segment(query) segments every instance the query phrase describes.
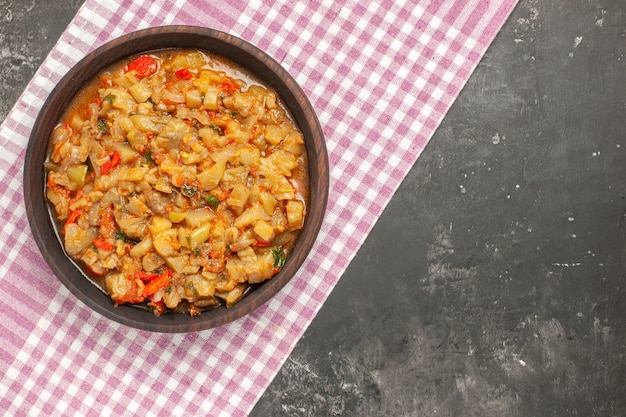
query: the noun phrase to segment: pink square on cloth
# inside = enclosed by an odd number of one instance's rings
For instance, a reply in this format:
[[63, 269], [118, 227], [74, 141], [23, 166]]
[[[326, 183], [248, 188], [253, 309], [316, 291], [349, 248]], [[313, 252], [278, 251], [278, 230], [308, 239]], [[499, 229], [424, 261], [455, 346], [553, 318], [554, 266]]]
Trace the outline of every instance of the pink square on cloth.
[[[0, 333], [2, 340], [0, 347], [0, 409], [11, 415], [177, 415], [246, 416], [272, 380], [332, 290], [396, 190], [428, 142], [486, 50], [516, 4], [516, 0], [499, 0], [319, 1], [258, 0], [247, 2], [184, 0], [86, 0], [0, 128], [0, 212], [3, 220], [0, 229]], [[316, 110], [326, 138], [330, 161], [331, 187], [327, 215], [316, 246], [296, 277], [275, 298], [245, 318], [212, 330], [183, 335], [153, 334], [115, 324], [88, 309], [59, 284], [37, 251], [28, 224], [22, 198], [22, 167], [29, 134], [39, 109], [58, 80], [81, 57], [108, 40], [137, 29], [168, 24], [203, 25], [237, 35], [266, 51], [284, 66], [300, 84]]]

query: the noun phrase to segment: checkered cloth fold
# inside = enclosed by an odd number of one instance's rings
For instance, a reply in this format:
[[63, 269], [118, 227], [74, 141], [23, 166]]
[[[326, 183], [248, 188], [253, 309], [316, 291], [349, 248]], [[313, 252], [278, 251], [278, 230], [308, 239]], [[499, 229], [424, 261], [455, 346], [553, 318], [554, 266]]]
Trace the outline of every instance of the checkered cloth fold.
[[[0, 409], [11, 415], [175, 415], [246, 416], [275, 375], [343, 273], [399, 185], [420, 154], [489, 45], [515, 5], [517, 0], [410, 0], [404, 1], [274, 0], [239, 2], [187, 0], [86, 0], [0, 128], [0, 289], [0, 368]], [[298, 274], [275, 298], [245, 318], [215, 329], [189, 334], [156, 334], [125, 327], [94, 313], [69, 293], [50, 272], [32, 239], [23, 203], [22, 178], [26, 143], [38, 111], [53, 87], [72, 65], [100, 44], [136, 29], [169, 24], [188, 24], [209, 27], [237, 35], [266, 51], [294, 76], [314, 105], [325, 134], [329, 153], [331, 180], [328, 212], [315, 249]]]

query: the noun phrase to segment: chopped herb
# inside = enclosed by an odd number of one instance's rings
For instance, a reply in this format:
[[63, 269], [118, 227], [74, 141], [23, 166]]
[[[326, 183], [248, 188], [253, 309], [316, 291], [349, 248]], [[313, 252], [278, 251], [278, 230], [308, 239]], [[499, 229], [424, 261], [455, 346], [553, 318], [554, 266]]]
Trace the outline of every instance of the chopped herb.
[[154, 106], [155, 104], [155, 102], [150, 98], [149, 98], [145, 101], [147, 102]]
[[238, 113], [235, 111], [234, 111], [230, 113], [230, 117], [232, 118], [235, 118], [236, 117]]
[[116, 96], [112, 94], [109, 94], [104, 97], [105, 102], [106, 101], [110, 101], [109, 102], [113, 103], [114, 99], [115, 101]]
[[115, 238], [123, 241], [126, 242], [130, 239], [129, 238], [124, 232], [120, 231], [116, 231], [115, 234]]
[[216, 210], [219, 205], [219, 200], [215, 195], [211, 194], [210, 194], [205, 197], [205, 200], [210, 207]]
[[190, 282], [187, 284], [187, 288], [195, 295], [199, 295], [198, 290], [197, 290], [192, 282]]
[[195, 248], [194, 250], [194, 254], [195, 256], [199, 256], [200, 254], [200, 248]]
[[287, 259], [286, 255], [283, 252], [281, 247], [273, 249], [272, 250], [271, 252], [274, 257], [274, 267], [279, 269], [283, 267]]
[[98, 119], [97, 126], [99, 131], [103, 133], [106, 133], [108, 130], [107, 124], [105, 119]]
[[223, 133], [222, 129], [218, 126], [214, 124], [211, 124], [207, 127], [211, 127], [210, 128], [217, 131], [220, 136], [224, 134]]
[[172, 291], [172, 287], [170, 286], [164, 291], [168, 294], [170, 294]]
[[151, 152], [150, 150], [146, 150], [144, 154], [143, 153], [143, 158], [147, 161], [145, 162], [153, 163], [155, 162], [153, 158], [152, 157]]
[[191, 197], [197, 194], [198, 191], [197, 187], [190, 185], [185, 183], [185, 184], [182, 185], [181, 190], [184, 196]]

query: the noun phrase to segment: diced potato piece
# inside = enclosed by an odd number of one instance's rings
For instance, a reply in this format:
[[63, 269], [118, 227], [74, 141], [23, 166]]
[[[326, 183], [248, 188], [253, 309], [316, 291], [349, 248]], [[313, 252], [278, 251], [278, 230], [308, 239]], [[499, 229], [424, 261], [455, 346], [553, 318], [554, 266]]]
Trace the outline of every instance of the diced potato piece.
[[250, 192], [248, 188], [242, 183], [237, 183], [234, 187], [226, 201], [226, 203], [230, 206], [238, 208], [243, 208], [247, 202]]
[[142, 268], [146, 271], [150, 271], [148, 272], [154, 271], [158, 268], [165, 264], [165, 260], [160, 256], [153, 252], [151, 252], [142, 257]]
[[203, 103], [201, 94], [199, 90], [190, 90], [185, 93], [186, 105], [189, 108], [197, 108], [201, 107]]
[[104, 91], [104, 97], [109, 96], [115, 97], [112, 102], [112, 107], [123, 111], [127, 113], [131, 112], [133, 108], [137, 103], [135, 99], [127, 92], [123, 89], [119, 88], [110, 88]]
[[127, 212], [135, 216], [139, 217], [143, 217], [149, 215], [150, 211], [146, 204], [137, 197], [134, 196], [130, 198], [128, 203], [123, 207]]
[[214, 87], [208, 87], [205, 93], [203, 102], [205, 109], [210, 110], [219, 110], [219, 98], [221, 93], [220, 90]]
[[169, 220], [173, 223], [179, 223], [185, 220], [186, 214], [185, 212], [175, 212], [169, 211], [168, 216]]
[[253, 230], [255, 231], [255, 232], [263, 241], [268, 242], [272, 239], [274, 232], [274, 231], [271, 225], [270, 225], [266, 222], [261, 220], [256, 223]]
[[182, 54], [174, 57], [168, 64], [174, 71], [183, 68], [187, 68], [189, 64], [189, 62], [186, 54]]
[[148, 138], [147, 134], [134, 128], [134, 124], [132, 129], [128, 131], [127, 136], [128, 141], [132, 147], [136, 150], [143, 151], [148, 144]]
[[162, 299], [167, 307], [169, 308], [173, 308], [177, 307], [181, 300], [181, 296], [178, 290], [174, 288], [173, 290], [167, 291], [163, 293], [163, 297]]
[[206, 147], [219, 146], [224, 146], [219, 144], [220, 142], [220, 138], [223, 138], [216, 129], [209, 127], [203, 127], [198, 130], [198, 135], [202, 140]]
[[214, 165], [198, 174], [196, 178], [205, 190], [210, 190], [216, 188], [221, 180], [225, 170], [226, 165], [228, 158], [223, 158], [214, 164]]
[[234, 304], [241, 299], [247, 286], [246, 284], [240, 283], [235, 286], [231, 291], [225, 292], [216, 292], [215, 295], [216, 296], [223, 299], [225, 302], [227, 307], [231, 307]]
[[178, 119], [172, 119], [162, 128], [160, 132], [160, 136], [170, 139], [174, 139], [179, 140], [183, 138], [187, 134], [192, 132], [192, 128], [186, 123], [182, 120]]
[[66, 251], [71, 256], [76, 256], [91, 245], [93, 241], [97, 236], [97, 230], [94, 228], [83, 229], [75, 223], [66, 225], [64, 238]]
[[205, 223], [209, 222], [215, 218], [215, 213], [207, 208], [198, 208], [200, 209], [188, 210], [185, 214], [185, 221], [187, 226], [191, 228], [196, 228]]
[[152, 238], [149, 236], [147, 236], [137, 244], [130, 249], [129, 253], [131, 256], [139, 258], [139, 257], [144, 256], [153, 248], [152, 242]]
[[275, 168], [279, 173], [285, 176], [290, 176], [293, 169], [297, 168], [298, 164], [297, 160], [294, 154], [279, 149], [273, 152], [267, 159]]
[[268, 221], [270, 218], [260, 204], [255, 204], [242, 212], [242, 214], [237, 217], [234, 222], [233, 225], [238, 228], [242, 228], [247, 226], [253, 223], [263, 220]]
[[305, 149], [304, 142], [304, 138], [301, 132], [297, 131], [298, 130], [293, 130], [288, 134], [284, 140], [282, 147], [284, 150], [298, 156], [303, 154]]
[[66, 206], [67, 204], [67, 199], [58, 194], [51, 188], [47, 188], [46, 191], [46, 195], [49, 201], [55, 206], [61, 203], [65, 202]]
[[279, 200], [291, 200], [295, 198], [295, 191], [293, 187], [289, 181], [285, 177], [281, 176], [280, 177], [274, 178], [271, 186], [271, 191], [274, 197]]
[[169, 194], [173, 192], [173, 191], [167, 178], [161, 177], [159, 177], [156, 182], [154, 186], [155, 190], [165, 193]]
[[267, 125], [265, 129], [265, 141], [272, 145], [276, 145], [280, 143], [285, 137], [285, 133], [283, 128], [279, 125], [275, 125]]
[[239, 151], [239, 157], [241, 162], [244, 166], [251, 167], [255, 167], [260, 164], [261, 154], [259, 149], [255, 147], [251, 146], [244, 146]]
[[292, 200], [287, 202], [286, 207], [286, 212], [288, 224], [290, 229], [298, 229], [302, 227], [304, 216], [304, 204], [300, 201], [296, 200]]
[[259, 199], [265, 211], [268, 215], [272, 215], [274, 213], [276, 205], [277, 200], [269, 193], [265, 191], [261, 191], [259, 194]]
[[177, 233], [175, 229], [167, 229], [153, 236], [153, 243], [155, 251], [160, 255], [165, 258], [173, 256], [176, 252], [178, 246], [178, 238]]
[[113, 84], [120, 87], [127, 88], [128, 88], [139, 81], [134, 72], [133, 71], [129, 71], [118, 77], [113, 78]]
[[243, 93], [237, 91], [231, 95], [223, 98], [223, 102], [224, 106], [230, 110], [236, 111], [244, 117], [248, 117], [250, 115], [251, 109], [254, 105], [256, 101], [252, 99], [247, 95]]
[[147, 101], [147, 100], [152, 94], [152, 90], [148, 86], [143, 83], [139, 82], [129, 87], [129, 90], [134, 99], [139, 103], [143, 103]]
[[121, 163], [126, 164], [130, 162], [134, 161], [140, 157], [139, 153], [134, 150], [129, 144], [117, 142], [113, 144], [113, 148], [117, 151], [120, 157]]
[[213, 295], [215, 292], [215, 288], [210, 284], [209, 280], [205, 279], [202, 275], [198, 274], [194, 274], [187, 277], [187, 281], [185, 286], [185, 290], [186, 294], [190, 297], [197, 296], [205, 297]]
[[205, 223], [192, 231], [190, 235], [190, 243], [192, 248], [194, 248], [205, 242], [209, 238], [211, 230], [211, 226], [210, 223]]
[[244, 166], [237, 167], [225, 169], [224, 173], [222, 177], [222, 182], [226, 184], [230, 187], [234, 187], [237, 184], [246, 182], [249, 173], [249, 169]]
[[127, 277], [122, 273], [109, 273], [105, 279], [105, 286], [113, 301], [118, 304], [129, 303], [140, 303], [143, 299], [142, 295], [143, 285], [140, 280], [134, 280]]
[[247, 280], [250, 284], [258, 283], [270, 278], [274, 275], [274, 258], [273, 253], [269, 252], [265, 254], [257, 256], [256, 261], [248, 262], [241, 260], [238, 256], [234, 256], [228, 259], [226, 263], [226, 270], [230, 278], [239, 282], [243, 282]]
[[130, 115], [130, 118], [135, 127], [141, 131], [147, 132], [151, 132], [155, 134], [159, 133], [159, 128], [155, 122], [154, 122], [150, 116], [138, 114]]
[[185, 255], [179, 256], [172, 256], [165, 258], [167, 265], [175, 272], [181, 274], [197, 273], [199, 269], [199, 266], [195, 266], [190, 264], [189, 260], [189, 256]]
[[119, 169], [119, 174], [118, 176], [119, 180], [137, 182], [142, 181], [148, 172], [150, 168], [141, 166], [139, 167], [128, 167], [124, 166]]
[[149, 228], [151, 234], [152, 234], [153, 238], [162, 232], [172, 228], [172, 222], [168, 219], [162, 216], [153, 216], [150, 223]]
[[176, 163], [176, 160], [172, 156], [168, 154], [163, 159], [159, 165], [161, 171], [166, 174], [170, 175], [174, 175], [183, 172], [185, 168], [181, 165]]
[[204, 94], [212, 85], [216, 84], [220, 84], [224, 78], [224, 74], [216, 71], [210, 70], [203, 70], [195, 80], [193, 80], [193, 84]]
[[79, 165], [73, 165], [67, 168], [67, 173], [68, 179], [81, 188], [85, 186], [85, 180], [88, 169], [88, 165], [81, 164]]
[[121, 209], [116, 208], [115, 212], [115, 220], [121, 231], [125, 233], [128, 236], [134, 238], [142, 238], [146, 230], [146, 224], [147, 220], [145, 218], [132, 215], [126, 211]]

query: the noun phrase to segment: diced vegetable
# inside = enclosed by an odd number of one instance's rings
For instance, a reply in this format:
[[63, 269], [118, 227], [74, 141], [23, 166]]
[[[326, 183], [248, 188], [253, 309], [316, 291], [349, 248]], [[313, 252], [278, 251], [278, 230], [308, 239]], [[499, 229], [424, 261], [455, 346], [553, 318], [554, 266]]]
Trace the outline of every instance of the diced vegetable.
[[62, 226], [61, 234], [67, 254], [85, 268], [85, 273], [95, 275], [115, 304], [144, 303], [159, 315], [170, 309], [196, 315], [203, 309], [225, 304], [228, 308], [242, 298], [251, 285], [269, 279], [282, 268], [305, 221], [308, 185], [304, 137], [274, 91], [255, 82], [247, 86], [239, 69], [230, 69], [231, 64], [203, 51], [167, 49], [150, 55], [146, 54], [108, 68], [69, 106], [67, 114], [50, 135], [50, 158], [44, 165], [47, 174], [45, 194]]
[[128, 64], [127, 71], [134, 71], [138, 78], [143, 78], [153, 74], [157, 71], [158, 67], [157, 61], [153, 58], [147, 55], [143, 55]]

